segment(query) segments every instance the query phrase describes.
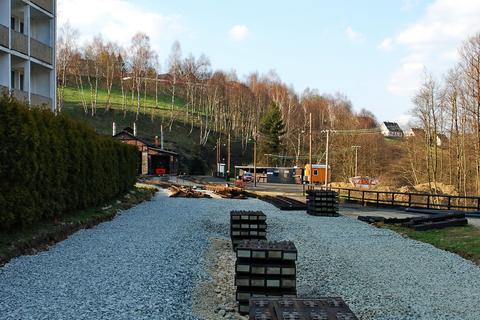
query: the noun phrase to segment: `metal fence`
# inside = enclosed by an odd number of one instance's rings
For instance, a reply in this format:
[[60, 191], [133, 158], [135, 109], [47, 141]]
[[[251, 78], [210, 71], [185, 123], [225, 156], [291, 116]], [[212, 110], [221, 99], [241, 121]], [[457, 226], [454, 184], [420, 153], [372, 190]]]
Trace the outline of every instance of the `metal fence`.
[[378, 207], [399, 207], [412, 208], [435, 209], [451, 210], [480, 212], [480, 197], [474, 196], [455, 196], [439, 194], [407, 193], [384, 191], [379, 191], [363, 190], [343, 188], [328, 188], [338, 192], [340, 197], [346, 201], [359, 203], [363, 205], [374, 205]]

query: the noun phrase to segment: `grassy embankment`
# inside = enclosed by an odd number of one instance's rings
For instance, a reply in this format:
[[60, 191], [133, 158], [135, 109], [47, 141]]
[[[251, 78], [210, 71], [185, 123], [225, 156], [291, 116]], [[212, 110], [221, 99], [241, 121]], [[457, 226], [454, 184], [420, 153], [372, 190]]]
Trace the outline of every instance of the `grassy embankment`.
[[[169, 125], [171, 114], [171, 96], [159, 95], [159, 104], [157, 109], [154, 97], [148, 96], [144, 107], [144, 101], [142, 96], [140, 112], [137, 122], [137, 130], [140, 137], [152, 138], [160, 135], [162, 123], [164, 127], [164, 134], [165, 148], [180, 153], [180, 171], [192, 174], [211, 174], [211, 170], [215, 167], [215, 160], [216, 152], [214, 148], [216, 144], [217, 133], [212, 131], [206, 145], [199, 146], [200, 129], [195, 124], [192, 128], [191, 123], [185, 123], [183, 110], [184, 102], [181, 98], [177, 98], [174, 108], [175, 120], [170, 131]], [[112, 134], [112, 123], [115, 119], [118, 132], [126, 127], [132, 127], [136, 117], [136, 100], [133, 104], [128, 96], [126, 110], [122, 109], [122, 96], [120, 90], [113, 90], [111, 100], [112, 104], [110, 110], [106, 111], [107, 92], [99, 89], [97, 113], [93, 117], [90, 110], [85, 114], [81, 101], [81, 96], [77, 88], [65, 88], [65, 105], [63, 111], [72, 117], [87, 123], [99, 134], [108, 135]], [[244, 164], [245, 160], [252, 159], [250, 147], [246, 151], [242, 150], [241, 143], [232, 141], [232, 164]], [[89, 101], [89, 91], [85, 90], [85, 100]], [[226, 158], [226, 146], [222, 152]], [[153, 122], [151, 115], [154, 110], [154, 117]]]
[[85, 228], [90, 228], [102, 222], [113, 219], [120, 210], [125, 210], [134, 206], [144, 201], [150, 200], [156, 192], [153, 188], [136, 188], [129, 193], [102, 206], [71, 214], [63, 217], [56, 221], [44, 221], [28, 227], [27, 228], [6, 233], [0, 233], [0, 267], [13, 258], [22, 255], [35, 253], [37, 251], [45, 250], [51, 245], [65, 239], [70, 235], [79, 230]]
[[462, 227], [454, 227], [436, 230], [422, 231], [415, 231], [411, 229], [397, 225], [376, 224], [380, 227], [389, 229], [416, 240], [430, 244], [440, 249], [455, 253], [459, 255], [480, 265], [480, 229], [470, 225]]

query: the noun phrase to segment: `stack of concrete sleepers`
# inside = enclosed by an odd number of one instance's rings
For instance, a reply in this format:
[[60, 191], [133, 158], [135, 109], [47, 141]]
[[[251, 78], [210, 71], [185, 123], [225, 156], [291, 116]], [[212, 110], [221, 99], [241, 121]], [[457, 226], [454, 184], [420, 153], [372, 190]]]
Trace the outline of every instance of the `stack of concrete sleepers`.
[[249, 311], [249, 302], [251, 298], [260, 297], [275, 297], [279, 298], [296, 296], [296, 270], [297, 250], [293, 242], [284, 241], [282, 242], [270, 242], [264, 241], [253, 240], [249, 241], [243, 241], [238, 245], [236, 253], [235, 281], [236, 289], [236, 298], [239, 305], [239, 312], [246, 315]]
[[339, 197], [337, 192], [330, 190], [307, 190], [307, 213], [311, 215], [318, 216], [324, 216], [335, 217], [339, 216], [339, 203], [338, 199]]
[[250, 301], [249, 320], [265, 319], [274, 320], [292, 319], [299, 320], [335, 320], [339, 319], [346, 320], [359, 320], [355, 315], [341, 298], [325, 298], [309, 299], [287, 298], [252, 298]]
[[232, 243], [234, 250], [242, 240], [266, 240], [266, 235], [267, 229], [266, 216], [263, 212], [259, 211], [232, 211], [230, 214], [230, 232]]

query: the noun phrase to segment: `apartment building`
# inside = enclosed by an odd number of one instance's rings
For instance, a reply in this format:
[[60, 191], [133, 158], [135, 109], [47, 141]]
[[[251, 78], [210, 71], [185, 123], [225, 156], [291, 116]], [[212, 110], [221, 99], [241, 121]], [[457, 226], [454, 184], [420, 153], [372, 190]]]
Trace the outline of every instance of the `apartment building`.
[[55, 50], [56, 28], [56, 0], [0, 0], [0, 91], [7, 89], [19, 100], [29, 102], [32, 106], [47, 105], [54, 110], [56, 103], [56, 71]]

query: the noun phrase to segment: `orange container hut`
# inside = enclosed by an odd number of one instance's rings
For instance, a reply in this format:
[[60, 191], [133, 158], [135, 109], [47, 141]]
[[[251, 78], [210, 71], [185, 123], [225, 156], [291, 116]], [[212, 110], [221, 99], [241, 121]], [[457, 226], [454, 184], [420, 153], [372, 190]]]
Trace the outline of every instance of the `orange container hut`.
[[[312, 164], [313, 170], [311, 170], [310, 165], [311, 164], [307, 164], [305, 167], [305, 181], [309, 183], [310, 183], [310, 181], [315, 184], [324, 184], [325, 182], [326, 174], [326, 170], [327, 166], [324, 164]], [[328, 166], [328, 179], [330, 182], [331, 174], [331, 168], [332, 167]]]

